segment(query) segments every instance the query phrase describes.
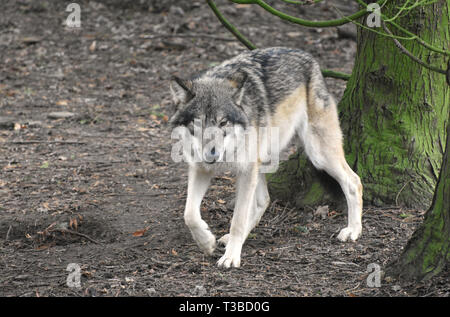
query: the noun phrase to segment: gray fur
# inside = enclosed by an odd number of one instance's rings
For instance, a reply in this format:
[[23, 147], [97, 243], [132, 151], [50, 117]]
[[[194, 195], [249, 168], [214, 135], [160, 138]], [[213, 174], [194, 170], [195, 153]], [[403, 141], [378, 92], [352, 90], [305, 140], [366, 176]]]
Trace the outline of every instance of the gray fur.
[[[329, 95], [327, 91], [320, 71], [320, 67], [310, 54], [298, 49], [275, 47], [273, 48], [261, 49], [245, 52], [219, 65], [199, 74], [192, 76], [189, 80], [192, 84], [193, 99], [185, 100], [185, 105], [179, 109], [171, 121], [174, 126], [181, 125], [187, 125], [192, 119], [200, 114], [206, 114], [205, 126], [209, 126], [221, 108], [225, 113], [235, 113], [238, 119], [246, 118], [257, 126], [265, 126], [264, 117], [274, 112], [276, 104], [288, 96], [302, 83], [313, 87], [317, 98], [326, 100]], [[245, 80], [237, 84], [243, 85], [238, 88], [233, 87], [229, 81]], [[246, 120], [241, 123], [245, 124]]]

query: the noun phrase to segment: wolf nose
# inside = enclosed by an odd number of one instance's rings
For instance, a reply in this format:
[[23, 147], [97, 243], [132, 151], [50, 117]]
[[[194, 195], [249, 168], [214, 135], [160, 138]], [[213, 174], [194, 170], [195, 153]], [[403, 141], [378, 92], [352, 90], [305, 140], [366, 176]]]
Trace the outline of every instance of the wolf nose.
[[211, 156], [215, 159], [213, 160], [218, 160], [220, 156], [220, 152], [218, 150], [217, 152], [214, 146], [211, 150]]
[[205, 153], [205, 161], [210, 164], [213, 163], [219, 159], [220, 155], [216, 150], [214, 146], [209, 152]]

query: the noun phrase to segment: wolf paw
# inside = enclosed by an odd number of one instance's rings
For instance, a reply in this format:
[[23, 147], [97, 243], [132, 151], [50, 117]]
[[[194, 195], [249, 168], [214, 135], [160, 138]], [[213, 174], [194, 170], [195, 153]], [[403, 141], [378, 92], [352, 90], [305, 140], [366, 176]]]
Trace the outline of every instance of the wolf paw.
[[225, 234], [225, 235], [221, 237], [218, 241], [218, 244], [222, 245], [226, 247], [228, 243], [230, 238], [230, 234]]
[[240, 267], [241, 255], [242, 244], [239, 239], [234, 238], [230, 235], [225, 235], [228, 237], [223, 240], [228, 240], [227, 243], [225, 254], [221, 257], [217, 263], [218, 266], [224, 268], [228, 268], [233, 267], [237, 268]]
[[346, 227], [341, 230], [337, 238], [339, 240], [344, 242], [348, 240], [349, 237], [351, 241], [356, 241], [359, 237], [361, 234], [362, 228], [360, 227]]
[[194, 229], [193, 231], [192, 229], [192, 234], [195, 241], [201, 250], [205, 253], [209, 255], [212, 255], [216, 247], [216, 241], [215, 236], [208, 230], [210, 229]]
[[227, 256], [226, 254], [222, 256], [217, 263], [218, 267], [227, 268], [233, 267], [238, 268], [240, 267], [240, 255], [236, 256]]

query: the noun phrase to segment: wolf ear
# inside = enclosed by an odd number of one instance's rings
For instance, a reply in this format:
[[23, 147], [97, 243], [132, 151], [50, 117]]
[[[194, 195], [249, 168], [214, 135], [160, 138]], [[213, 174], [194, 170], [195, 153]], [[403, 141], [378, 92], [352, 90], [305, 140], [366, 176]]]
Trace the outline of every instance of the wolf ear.
[[192, 81], [173, 76], [172, 81], [170, 85], [170, 89], [172, 96], [173, 101], [175, 104], [177, 108], [180, 103], [185, 103], [187, 102], [194, 97], [193, 89], [193, 85]]
[[229, 77], [228, 79], [232, 87], [236, 89], [234, 93], [234, 98], [237, 105], [240, 105], [242, 100], [244, 91], [243, 88], [248, 76], [245, 72], [239, 71], [231, 75], [230, 79]]
[[238, 71], [234, 73], [229, 77], [230, 84], [239, 91], [240, 90], [241, 90], [245, 83], [247, 79], [247, 75], [246, 73], [241, 71]]

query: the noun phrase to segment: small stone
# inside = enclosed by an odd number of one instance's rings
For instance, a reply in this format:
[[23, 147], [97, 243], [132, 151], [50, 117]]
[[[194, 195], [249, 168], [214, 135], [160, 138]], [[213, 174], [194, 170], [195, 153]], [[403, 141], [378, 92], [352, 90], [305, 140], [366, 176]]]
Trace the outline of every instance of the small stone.
[[322, 219], [326, 219], [329, 211], [329, 209], [328, 205], [323, 205], [325, 206], [321, 206], [317, 207], [316, 211], [314, 212], [314, 216], [319, 217]]
[[43, 126], [43, 123], [40, 121], [29, 121], [26, 125], [30, 128], [39, 128]]
[[15, 280], [26, 280], [31, 276], [24, 274], [23, 275], [19, 275], [15, 277]]
[[393, 278], [390, 276], [386, 276], [384, 280], [388, 283], [389, 283], [393, 282]]
[[157, 293], [155, 289], [156, 288], [151, 287], [153, 288], [147, 288], [146, 291], [149, 296], [156, 296], [156, 292]]
[[181, 7], [177, 6], [171, 6], [169, 10], [170, 14], [172, 14], [180, 16], [184, 16], [185, 14], [184, 10]]
[[397, 292], [398, 291], [402, 290], [401, 289], [401, 286], [397, 285], [393, 285], [395, 286], [392, 286], [392, 290]]
[[7, 117], [0, 117], [0, 130], [14, 130], [15, 122], [13, 118]]
[[226, 208], [229, 210], [233, 210], [235, 205], [236, 199], [234, 198], [230, 200], [226, 203]]
[[32, 36], [27, 36], [29, 37], [24, 37], [20, 40], [25, 44], [30, 45], [35, 44], [41, 41], [41, 38], [36, 37]]
[[291, 38], [294, 38], [303, 36], [303, 33], [301, 32], [287, 32], [286, 35]]
[[53, 112], [48, 114], [48, 118], [51, 119], [65, 119], [73, 117], [75, 114], [71, 112], [66, 111], [63, 111], [59, 112]]
[[205, 288], [201, 285], [196, 285], [193, 291], [192, 290], [192, 294], [195, 296], [199, 296], [202, 297], [202, 296], [206, 296], [207, 292]]

